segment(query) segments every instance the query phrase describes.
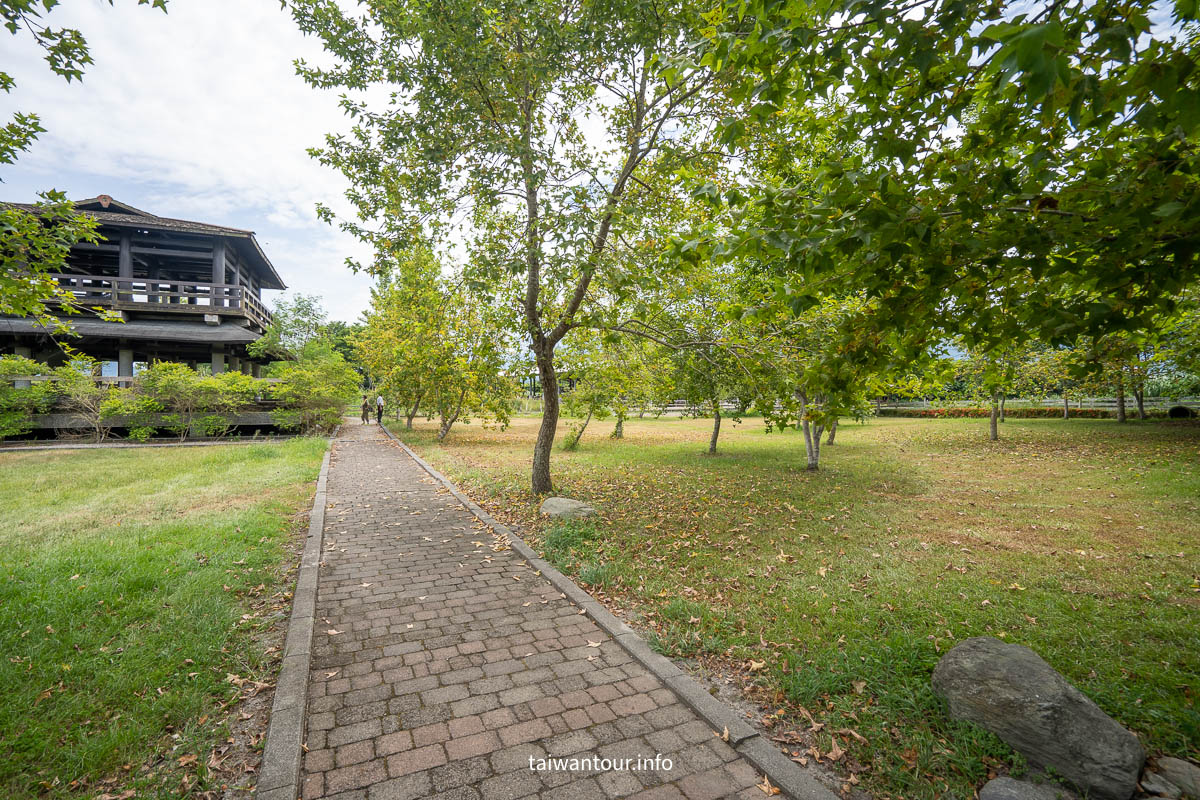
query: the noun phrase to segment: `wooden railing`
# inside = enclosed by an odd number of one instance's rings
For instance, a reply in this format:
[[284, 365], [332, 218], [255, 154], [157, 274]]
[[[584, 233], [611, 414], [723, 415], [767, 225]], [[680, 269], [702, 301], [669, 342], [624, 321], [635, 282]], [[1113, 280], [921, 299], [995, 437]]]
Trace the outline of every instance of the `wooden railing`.
[[271, 317], [260, 298], [243, 286], [194, 281], [169, 281], [140, 278], [124, 278], [71, 274], [53, 274], [61, 288], [65, 289], [83, 306], [107, 306], [115, 309], [152, 310], [170, 313], [206, 313], [229, 314], [246, 317], [263, 328], [270, 324]]

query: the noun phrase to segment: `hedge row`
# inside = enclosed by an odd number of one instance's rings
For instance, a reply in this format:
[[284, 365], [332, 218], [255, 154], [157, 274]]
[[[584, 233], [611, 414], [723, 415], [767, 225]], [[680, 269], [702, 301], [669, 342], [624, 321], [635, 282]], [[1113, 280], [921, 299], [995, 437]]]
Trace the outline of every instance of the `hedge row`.
[[[879, 417], [949, 418], [986, 418], [990, 416], [990, 407], [959, 407], [935, 408], [884, 408], [877, 411]], [[1005, 418], [1062, 418], [1063, 414], [1062, 408], [1042, 407], [1014, 407], [1005, 410]], [[1102, 419], [1116, 418], [1115, 410], [1091, 408], [1078, 409], [1072, 408], [1069, 413], [1070, 418]], [[1153, 418], [1167, 418], [1167, 411], [1162, 409], [1149, 409], [1146, 416]], [[1132, 405], [1126, 410], [1129, 417], [1137, 417], [1136, 408]]]
[[[99, 363], [82, 357], [67, 365], [52, 368], [21, 356], [0, 356], [0, 438], [26, 435], [33, 430], [35, 417], [55, 410], [78, 417], [96, 441], [103, 441], [116, 429], [125, 429], [127, 438], [143, 441], [164, 431], [183, 439], [191, 435], [222, 437], [232, 430], [240, 414], [271, 400], [271, 420], [279, 429], [315, 433], [331, 430], [340, 420], [345, 407], [357, 393], [359, 377], [340, 356], [304, 359], [279, 365], [275, 382], [263, 381], [235, 371], [206, 376], [180, 363], [155, 362], [124, 386], [96, 383]], [[18, 376], [44, 377], [28, 386], [16, 386]]]

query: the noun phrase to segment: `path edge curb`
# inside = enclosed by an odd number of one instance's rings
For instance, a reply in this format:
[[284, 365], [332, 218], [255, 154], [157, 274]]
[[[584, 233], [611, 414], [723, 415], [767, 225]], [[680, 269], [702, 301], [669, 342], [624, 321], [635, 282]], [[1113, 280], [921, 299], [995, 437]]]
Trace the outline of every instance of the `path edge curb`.
[[300, 781], [311, 658], [311, 644], [314, 627], [319, 564], [321, 559], [327, 494], [327, 481], [332, 452], [333, 437], [331, 437], [319, 471], [308, 528], [293, 596], [292, 609], [285, 640], [282, 663], [277, 681], [255, 794], [256, 800], [295, 800], [300, 794]]
[[380, 426], [388, 438], [395, 442], [432, 477], [440, 483], [480, 521], [506, 536], [513, 550], [526, 559], [528, 564], [588, 615], [600, 627], [617, 641], [628, 654], [668, 687], [719, 736], [728, 731], [728, 743], [743, 757], [757, 768], [788, 797], [798, 800], [838, 800], [837, 796], [787, 757], [773, 744], [765, 740], [727, 705], [713, 696], [669, 659], [656, 652], [631, 628], [606, 609], [573, 581], [543, 559], [507, 526], [495, 520], [482, 508], [458, 489], [456, 485], [417, 454], [385, 426]]

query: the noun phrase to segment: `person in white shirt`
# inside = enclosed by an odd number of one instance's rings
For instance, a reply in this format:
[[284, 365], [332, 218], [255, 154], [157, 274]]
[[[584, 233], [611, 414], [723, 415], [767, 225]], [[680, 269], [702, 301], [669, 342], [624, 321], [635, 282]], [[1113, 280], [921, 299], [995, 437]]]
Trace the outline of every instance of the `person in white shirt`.
[[377, 396], [376, 403], [376, 410], [377, 424], [382, 425], [382, 418], [385, 402], [381, 394]]

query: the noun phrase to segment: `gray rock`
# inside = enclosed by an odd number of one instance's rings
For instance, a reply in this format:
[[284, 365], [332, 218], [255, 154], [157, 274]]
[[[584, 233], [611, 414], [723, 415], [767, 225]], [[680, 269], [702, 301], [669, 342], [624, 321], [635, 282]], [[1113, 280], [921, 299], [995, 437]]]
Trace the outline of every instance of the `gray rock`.
[[1168, 800], [1180, 800], [1183, 791], [1173, 783], [1157, 773], [1148, 770], [1143, 773], [1140, 783], [1143, 791], [1147, 794], [1156, 797], [1168, 798]]
[[933, 690], [948, 702], [951, 717], [976, 723], [997, 735], [1036, 766], [1051, 768], [1088, 796], [1100, 800], [1127, 800], [1133, 795], [1146, 755], [1136, 736], [1119, 725], [1029, 648], [987, 637], [964, 640], [942, 657], [933, 673]]
[[1155, 771], [1165, 779], [1179, 788], [1184, 796], [1196, 800], [1200, 800], [1200, 766], [1184, 760], [1176, 758], [1165, 757], [1157, 760]]
[[1063, 787], [1050, 784], [1035, 784], [1005, 776], [996, 778], [990, 781], [980, 790], [979, 800], [1078, 800], [1078, 796]]
[[549, 497], [543, 503], [540, 508], [541, 515], [550, 517], [554, 519], [573, 519], [589, 517], [596, 513], [595, 509], [583, 502], [563, 497]]

